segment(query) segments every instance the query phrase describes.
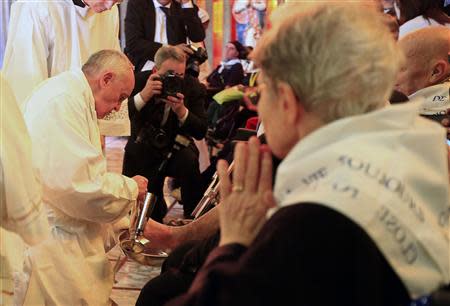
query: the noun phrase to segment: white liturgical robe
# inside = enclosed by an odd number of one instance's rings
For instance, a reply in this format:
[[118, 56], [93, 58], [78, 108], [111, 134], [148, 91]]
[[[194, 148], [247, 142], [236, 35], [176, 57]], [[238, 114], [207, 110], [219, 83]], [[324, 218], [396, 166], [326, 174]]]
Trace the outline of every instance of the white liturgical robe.
[[31, 142], [21, 113], [14, 98], [13, 93], [0, 73], [0, 140], [0, 210], [1, 222], [0, 235], [1, 239], [0, 256], [0, 288], [2, 289], [0, 305], [11, 305], [14, 291], [13, 276], [22, 269], [24, 246], [22, 240], [29, 245], [34, 245], [46, 239], [51, 234], [46, 214], [41, 201], [41, 190], [32, 167]]
[[[46, 79], [71, 69], [80, 68], [90, 55], [102, 49], [112, 49], [120, 51], [119, 36], [119, 23], [118, 10], [116, 5], [109, 10], [97, 14], [87, 6], [83, 8], [73, 4], [72, 0], [42, 1], [19, 0], [12, 5], [10, 22], [2, 72], [12, 88], [22, 112], [25, 100], [36, 86]], [[129, 121], [127, 117], [126, 103], [123, 103], [125, 115], [109, 120], [101, 120], [101, 135], [129, 135]], [[115, 120], [115, 125], [110, 121]]]
[[[106, 161], [102, 153], [94, 99], [90, 86], [82, 71], [77, 69], [63, 73], [44, 82], [33, 92], [26, 104], [25, 119], [33, 143], [33, 163], [39, 172], [43, 187], [43, 201], [49, 206], [49, 220], [52, 227], [53, 240], [37, 248], [31, 248], [30, 255], [33, 267], [30, 284], [45, 284], [45, 288], [40, 290], [46, 303], [60, 305], [107, 305], [113, 282], [112, 268], [106, 256], [104, 242], [107, 230], [111, 223], [126, 215], [137, 198], [138, 188], [134, 180], [116, 173], [107, 172]], [[56, 250], [64, 254], [62, 259], [54, 255]]]

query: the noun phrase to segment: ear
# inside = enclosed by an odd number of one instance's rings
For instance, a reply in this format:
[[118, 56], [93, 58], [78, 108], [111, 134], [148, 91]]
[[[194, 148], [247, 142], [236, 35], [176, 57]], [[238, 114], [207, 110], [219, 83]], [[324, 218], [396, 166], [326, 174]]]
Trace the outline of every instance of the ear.
[[298, 124], [299, 120], [301, 120], [306, 112], [292, 88], [287, 83], [282, 82], [277, 85], [277, 94], [281, 101], [281, 106], [283, 109], [284, 119], [287, 124], [291, 126], [294, 126]]
[[429, 81], [431, 85], [434, 85], [439, 83], [445, 79], [446, 78], [447, 78], [450, 73], [450, 66], [447, 62], [443, 60], [440, 60], [434, 64]]
[[108, 86], [114, 78], [114, 73], [109, 71], [103, 74], [100, 81], [101, 82], [101, 86], [104, 87]]

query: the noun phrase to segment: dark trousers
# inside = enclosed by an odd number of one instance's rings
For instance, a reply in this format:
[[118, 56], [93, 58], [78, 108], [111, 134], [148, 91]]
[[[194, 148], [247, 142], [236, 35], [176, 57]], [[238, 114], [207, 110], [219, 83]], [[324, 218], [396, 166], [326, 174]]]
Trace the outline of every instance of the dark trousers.
[[171, 299], [186, 292], [189, 288], [198, 270], [203, 264], [209, 254], [218, 244], [220, 236], [219, 231], [215, 234], [208, 238], [201, 241], [192, 241], [184, 244], [174, 249], [163, 264], [160, 275], [152, 279], [145, 285], [141, 291], [135, 306], [158, 306], [163, 305]]
[[193, 210], [203, 195], [205, 185], [199, 170], [198, 151], [191, 145], [174, 152], [172, 156], [167, 162], [166, 166], [160, 172], [158, 169], [164, 159], [157, 155], [156, 156], [150, 153], [145, 155], [136, 155], [129, 151], [125, 151], [123, 166], [123, 174], [128, 176], [141, 175], [146, 177], [149, 181], [148, 190], [157, 196], [158, 200], [151, 216], [156, 221], [161, 222], [168, 210], [163, 198], [163, 190], [164, 178], [167, 176], [173, 177], [179, 182], [181, 189], [181, 195], [185, 218], [189, 218]]

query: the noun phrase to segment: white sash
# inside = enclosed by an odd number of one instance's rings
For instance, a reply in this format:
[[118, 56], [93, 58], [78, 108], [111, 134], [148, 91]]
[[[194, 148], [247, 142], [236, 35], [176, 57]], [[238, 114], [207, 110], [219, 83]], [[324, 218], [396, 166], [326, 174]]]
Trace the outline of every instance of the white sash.
[[338, 211], [360, 225], [374, 241], [403, 282], [413, 298], [428, 294], [439, 286], [450, 282], [449, 224], [450, 207], [449, 202], [449, 186], [447, 168], [447, 148], [445, 144], [445, 131], [435, 123], [417, 116], [422, 101], [400, 105], [394, 105], [368, 114], [339, 120], [320, 129], [307, 136], [296, 145], [278, 168], [275, 189], [275, 195], [279, 207], [307, 202], [321, 204]]

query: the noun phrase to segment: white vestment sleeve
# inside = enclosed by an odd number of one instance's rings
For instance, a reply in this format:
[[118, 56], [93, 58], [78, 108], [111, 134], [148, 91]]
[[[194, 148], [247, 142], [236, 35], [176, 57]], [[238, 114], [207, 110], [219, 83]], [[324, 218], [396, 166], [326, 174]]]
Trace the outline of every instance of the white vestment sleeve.
[[82, 108], [78, 102], [67, 96], [59, 96], [50, 102], [44, 113], [46, 118], [41, 118], [42, 114], [26, 113], [26, 120], [36, 149], [34, 153], [35, 165], [39, 167], [43, 181], [45, 202], [62, 211], [67, 215], [77, 219], [103, 223], [115, 221], [126, 215], [138, 194], [137, 184], [134, 180], [116, 173], [107, 172], [106, 161], [102, 153], [99, 142], [100, 138], [96, 120], [88, 110]]
[[51, 39], [48, 32], [49, 26], [48, 12], [44, 12], [41, 8], [18, 1], [12, 5], [11, 16], [3, 66], [3, 70], [4, 76], [8, 81], [13, 91], [21, 110], [23, 111], [23, 104], [26, 98], [39, 83], [49, 77], [49, 72], [50, 68], [47, 64], [49, 53], [48, 45], [51, 47]]
[[119, 10], [117, 5], [110, 10], [113, 10], [115, 15], [114, 30], [115, 36], [117, 39], [116, 38], [116, 43], [114, 47], [115, 50], [122, 51], [121, 49], [119, 37], [120, 37], [120, 25]]
[[46, 214], [41, 201], [41, 189], [32, 167], [31, 148], [31, 144], [22, 115], [16, 103], [12, 93], [0, 73], [0, 104], [2, 111], [0, 111], [0, 140], [0, 198], [1, 226], [8, 230], [18, 233], [27, 244], [33, 245], [47, 238], [50, 232], [50, 228], [48, 223]]

